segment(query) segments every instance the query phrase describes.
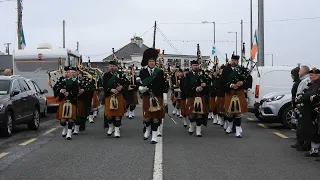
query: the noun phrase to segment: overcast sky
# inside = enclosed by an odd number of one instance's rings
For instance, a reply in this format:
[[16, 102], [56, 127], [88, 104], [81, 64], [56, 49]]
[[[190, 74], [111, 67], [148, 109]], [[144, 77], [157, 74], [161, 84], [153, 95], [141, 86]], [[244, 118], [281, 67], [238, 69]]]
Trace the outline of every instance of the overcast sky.
[[[216, 21], [216, 45], [221, 60], [225, 53], [231, 54], [235, 49], [235, 34], [228, 34], [228, 31], [238, 32], [238, 54], [240, 54], [240, 20], [244, 20], [244, 40], [246, 44], [247, 56], [249, 55], [250, 33], [250, 0], [164, 0], [158, 1], [142, 0], [23, 0], [23, 24], [27, 48], [36, 48], [39, 43], [48, 42], [56, 48], [62, 47], [62, 20], [66, 20], [66, 47], [76, 49], [76, 42], [80, 41], [80, 53], [91, 57], [92, 61], [99, 61], [110, 54], [112, 48], [118, 49], [127, 44], [134, 35], [140, 36], [152, 27], [156, 19], [159, 28], [175, 48], [171, 47], [164, 39], [160, 32], [157, 32], [156, 47], [168, 53], [196, 54], [196, 44], [199, 43], [203, 55], [210, 55], [213, 43], [213, 24], [201, 24], [202, 21]], [[265, 0], [265, 53], [274, 55], [274, 64], [294, 66], [299, 62], [313, 66], [320, 66], [318, 57], [320, 24], [319, 0]], [[0, 52], [5, 50], [4, 42], [12, 42], [12, 47], [17, 48], [16, 27], [16, 1], [0, 2], [1, 31], [0, 36]], [[253, 0], [253, 28], [257, 29], [258, 11], [258, 0]], [[147, 46], [152, 46], [153, 31], [151, 30], [142, 36]], [[271, 55], [265, 55], [265, 65], [271, 65]], [[275, 20], [309, 18], [318, 17], [311, 19], [288, 21], [272, 21]]]

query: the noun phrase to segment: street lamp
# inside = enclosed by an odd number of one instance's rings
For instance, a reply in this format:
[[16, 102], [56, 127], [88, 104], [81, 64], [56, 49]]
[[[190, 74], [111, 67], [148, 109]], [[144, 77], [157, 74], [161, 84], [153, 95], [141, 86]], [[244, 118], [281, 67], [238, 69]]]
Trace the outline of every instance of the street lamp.
[[236, 52], [235, 50], [236, 55], [238, 55], [237, 52], [237, 32], [230, 32], [230, 31], [227, 33], [235, 33], [236, 37]]
[[273, 58], [273, 54], [264, 54], [267, 55], [271, 55], [272, 57], [272, 67], [273, 65], [274, 60], [273, 62], [274, 59]]
[[215, 45], [215, 22], [202, 21], [203, 24], [212, 23], [213, 25], [213, 35], [214, 47]]

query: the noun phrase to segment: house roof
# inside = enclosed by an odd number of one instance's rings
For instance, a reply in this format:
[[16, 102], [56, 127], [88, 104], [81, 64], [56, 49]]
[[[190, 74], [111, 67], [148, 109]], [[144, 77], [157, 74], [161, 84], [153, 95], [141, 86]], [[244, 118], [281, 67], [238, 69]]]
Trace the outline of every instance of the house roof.
[[13, 69], [13, 62], [12, 55], [0, 55], [0, 68], [1, 70], [8, 69]]
[[[123, 47], [117, 51], [116, 50], [115, 55], [120, 59], [122, 58], [127, 59], [131, 59], [131, 55], [136, 54], [142, 54], [145, 50], [149, 48], [149, 47], [143, 44], [141, 48], [136, 44], [136, 43], [132, 42]], [[113, 54], [112, 54], [107, 57], [103, 59], [103, 61], [112, 60], [113, 60]]]

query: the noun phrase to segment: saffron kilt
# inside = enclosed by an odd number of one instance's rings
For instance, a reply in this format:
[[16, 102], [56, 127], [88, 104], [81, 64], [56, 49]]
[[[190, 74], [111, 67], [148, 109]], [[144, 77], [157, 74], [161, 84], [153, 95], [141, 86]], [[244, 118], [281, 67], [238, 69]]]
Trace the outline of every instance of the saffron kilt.
[[[194, 103], [195, 97], [190, 97], [192, 98], [189, 98], [188, 97], [186, 106], [187, 112], [188, 115], [193, 114], [195, 113], [193, 113], [194, 107]], [[203, 110], [204, 114], [208, 114], [208, 106], [207, 108], [205, 97], [201, 97], [203, 106]]]
[[231, 101], [233, 95], [237, 95], [239, 98], [240, 103], [241, 113], [244, 113], [248, 111], [245, 95], [245, 93], [243, 89], [239, 90], [232, 90], [228, 93], [225, 94], [225, 112], [228, 113], [228, 111]]
[[[62, 120], [63, 119], [62, 117], [63, 107], [65, 100], [63, 100], [59, 102], [58, 110], [56, 116], [56, 117], [58, 120]], [[77, 105], [72, 104], [72, 120], [76, 120], [77, 118]]]
[[92, 109], [98, 108], [99, 106], [99, 98], [97, 90], [96, 92], [95, 90], [93, 95], [92, 102]]
[[210, 97], [209, 100], [209, 112], [213, 112], [215, 107], [215, 103], [216, 97]]
[[146, 119], [157, 119], [159, 120], [165, 117], [165, 112], [163, 108], [164, 100], [163, 102], [163, 97], [157, 97], [157, 98], [159, 102], [160, 106], [162, 106], [162, 109], [158, 111], [154, 112], [150, 112], [149, 110], [150, 104], [150, 96], [149, 96], [145, 95], [147, 96], [142, 96], [142, 110], [143, 118]]
[[117, 94], [116, 97], [118, 101], [118, 109], [116, 110], [110, 109], [110, 102], [111, 96], [106, 97], [105, 100], [105, 116], [107, 117], [116, 116], [114, 117], [119, 117], [123, 116], [125, 112], [126, 104], [125, 100], [122, 94]]
[[223, 114], [225, 113], [225, 97], [216, 97], [214, 110], [216, 113]]
[[186, 102], [187, 104], [187, 99], [181, 99], [180, 109], [181, 111], [181, 115], [184, 117], [188, 116], [187, 106]]

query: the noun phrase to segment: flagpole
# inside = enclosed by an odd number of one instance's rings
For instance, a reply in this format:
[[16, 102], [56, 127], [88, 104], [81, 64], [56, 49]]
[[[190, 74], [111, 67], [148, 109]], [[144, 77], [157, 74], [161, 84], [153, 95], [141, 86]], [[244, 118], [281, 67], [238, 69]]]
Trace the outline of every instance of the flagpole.
[[18, 48], [19, 50], [22, 49], [21, 42], [22, 25], [22, 6], [21, 4], [22, 0], [17, 0], [17, 28], [18, 44]]

